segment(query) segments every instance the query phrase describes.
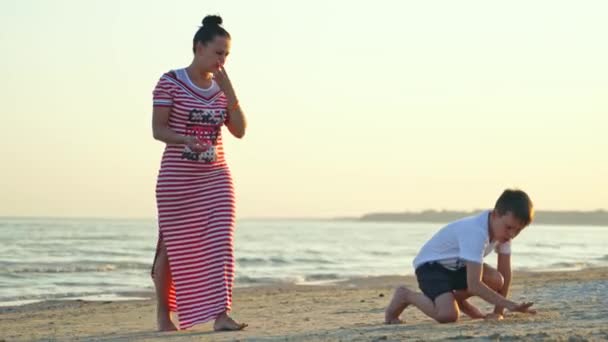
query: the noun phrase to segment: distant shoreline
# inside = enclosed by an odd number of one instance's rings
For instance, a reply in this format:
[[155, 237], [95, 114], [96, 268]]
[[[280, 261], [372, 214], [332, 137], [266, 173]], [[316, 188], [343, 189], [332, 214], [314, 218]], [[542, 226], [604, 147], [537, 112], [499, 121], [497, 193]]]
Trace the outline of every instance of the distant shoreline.
[[[475, 215], [483, 210], [479, 209], [469, 211], [447, 210], [434, 210], [430, 209], [421, 211], [389, 212], [373, 212], [364, 214], [360, 216], [314, 217], [242, 217], [238, 220], [251, 221], [331, 221], [372, 222], [407, 222], [430, 223], [447, 223], [468, 216]], [[536, 211], [535, 215], [534, 224], [568, 225], [608, 226], [608, 210], [602, 209], [591, 211], [552, 211], [548, 210], [540, 211]], [[0, 220], [78, 220], [129, 221], [145, 221], [156, 222], [156, 217], [98, 217], [76, 216], [71, 217], [51, 216], [4, 216], [0, 215]]]
[[[419, 212], [385, 213], [371, 213], [365, 214], [358, 218], [353, 218], [358, 221], [371, 222], [416, 222], [439, 223], [445, 223], [481, 212], [483, 210], [480, 209], [471, 211], [445, 211], [427, 210]], [[534, 223], [541, 224], [564, 225], [580, 225], [603, 226], [608, 226], [608, 211], [604, 210], [597, 210], [595, 211], [536, 211], [535, 216]]]

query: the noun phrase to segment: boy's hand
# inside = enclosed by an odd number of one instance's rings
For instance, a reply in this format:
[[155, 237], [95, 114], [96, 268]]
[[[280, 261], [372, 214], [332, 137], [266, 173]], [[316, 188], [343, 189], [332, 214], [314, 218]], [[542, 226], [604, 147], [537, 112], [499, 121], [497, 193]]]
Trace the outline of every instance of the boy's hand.
[[533, 302], [529, 302], [517, 303], [512, 302], [507, 308], [509, 311], [527, 313], [535, 314], [537, 312], [534, 310], [529, 308], [534, 304]]
[[487, 320], [495, 320], [499, 321], [504, 319], [504, 316], [501, 314], [495, 313], [491, 313], [484, 316], [486, 317], [483, 317]]

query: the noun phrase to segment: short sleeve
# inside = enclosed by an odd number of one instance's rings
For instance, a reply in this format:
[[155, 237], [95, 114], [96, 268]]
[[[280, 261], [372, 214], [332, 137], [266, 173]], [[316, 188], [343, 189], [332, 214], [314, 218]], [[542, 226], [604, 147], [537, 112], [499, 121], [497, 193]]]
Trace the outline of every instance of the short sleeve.
[[165, 74], [161, 77], [153, 91], [153, 106], [170, 107], [173, 105], [173, 83], [169, 80], [169, 76]]
[[511, 242], [509, 241], [506, 242], [497, 244], [496, 249], [495, 247], [495, 252], [499, 254], [504, 254], [508, 255], [511, 254]]
[[460, 234], [458, 238], [459, 248], [459, 258], [464, 260], [481, 264], [483, 263], [484, 252], [486, 247], [487, 241], [483, 235], [477, 234], [473, 234], [469, 235], [465, 234]]

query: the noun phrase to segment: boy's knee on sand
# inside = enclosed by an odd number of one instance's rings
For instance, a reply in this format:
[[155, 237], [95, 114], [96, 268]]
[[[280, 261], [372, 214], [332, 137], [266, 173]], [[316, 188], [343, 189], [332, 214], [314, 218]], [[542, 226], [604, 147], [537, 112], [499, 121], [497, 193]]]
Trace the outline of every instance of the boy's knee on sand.
[[504, 285], [504, 279], [503, 275], [498, 272], [494, 272], [491, 276], [488, 276], [485, 280], [485, 281], [488, 286], [496, 291], [501, 290]]
[[407, 301], [407, 296], [409, 292], [409, 290], [407, 287], [403, 286], [400, 286], [396, 288], [396, 293], [400, 300], [404, 302]]
[[495, 277], [493, 277], [494, 287], [495, 285], [494, 289], [498, 291], [499, 290], [503, 288], [504, 284], [504, 279], [503, 275], [497, 272]]
[[449, 323], [456, 322], [458, 319], [460, 314], [458, 306], [452, 293], [444, 293], [435, 299], [434, 302], [436, 310], [436, 315], [434, 318], [437, 322], [442, 323]]
[[458, 321], [459, 316], [459, 312], [444, 312], [446, 313], [441, 313], [436, 317], [436, 321], [440, 323], [452, 323]]

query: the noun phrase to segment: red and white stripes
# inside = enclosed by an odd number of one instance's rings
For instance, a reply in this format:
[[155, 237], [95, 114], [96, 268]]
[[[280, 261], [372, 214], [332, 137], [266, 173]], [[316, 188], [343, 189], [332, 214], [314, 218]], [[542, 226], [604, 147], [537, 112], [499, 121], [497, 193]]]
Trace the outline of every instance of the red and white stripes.
[[[213, 93], [207, 94], [193, 87], [188, 79], [180, 79], [180, 70], [163, 75], [154, 92], [154, 106], [171, 106], [169, 125], [176, 133], [187, 134], [187, 128], [196, 125], [204, 128], [204, 132], [212, 132], [210, 140], [215, 148], [215, 159], [211, 162], [183, 158], [184, 145], [167, 145], [163, 156], [157, 181], [156, 192], [160, 237], [166, 246], [173, 281], [169, 297], [169, 308], [178, 313], [180, 330], [217, 318], [219, 314], [230, 310], [234, 277], [234, 253], [233, 238], [235, 218], [235, 204], [232, 178], [224, 157], [221, 136], [221, 127], [226, 121], [226, 97], [217, 89], [208, 89]], [[203, 116], [193, 117], [193, 112]]]

